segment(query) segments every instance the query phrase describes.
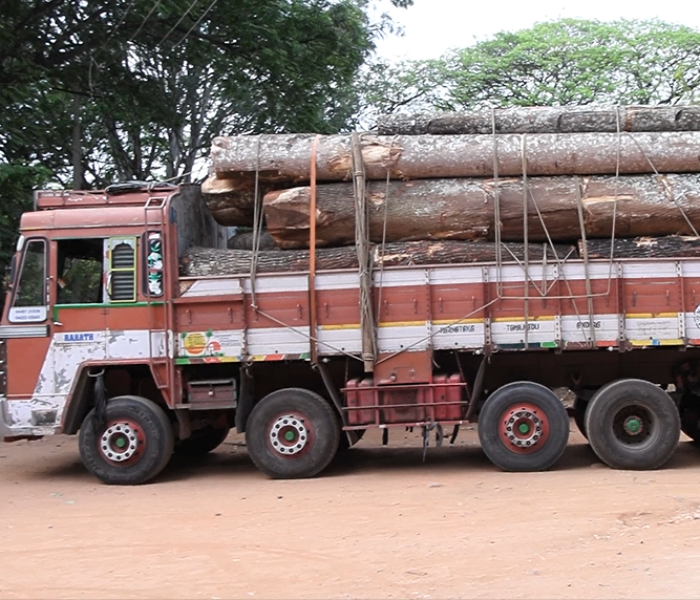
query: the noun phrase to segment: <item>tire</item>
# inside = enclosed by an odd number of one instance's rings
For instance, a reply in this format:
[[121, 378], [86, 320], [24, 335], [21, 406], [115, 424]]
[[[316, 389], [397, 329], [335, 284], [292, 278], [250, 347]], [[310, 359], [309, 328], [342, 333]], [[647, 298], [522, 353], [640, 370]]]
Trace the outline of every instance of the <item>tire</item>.
[[193, 431], [190, 437], [176, 442], [174, 449], [175, 454], [189, 456], [203, 455], [212, 451], [221, 445], [228, 436], [230, 431], [230, 427], [218, 428], [209, 425], [201, 429]]
[[580, 433], [588, 440], [588, 437], [585, 422], [585, 415], [589, 402], [577, 396], [574, 401], [573, 412], [574, 421]]
[[678, 444], [680, 433], [680, 415], [675, 403], [667, 393], [652, 383], [637, 379], [624, 379], [610, 383], [599, 390], [591, 399], [585, 418], [585, 424], [592, 449], [603, 462], [615, 469], [646, 470], [658, 469], [670, 459]]
[[530, 382], [515, 382], [499, 388], [487, 400], [479, 416], [478, 423], [478, 430], [481, 446], [487, 456], [493, 463], [504, 471], [519, 472], [541, 471], [550, 468], [562, 455], [567, 445], [569, 433], [569, 419], [563, 404], [552, 391], [541, 385]]
[[338, 450], [341, 430], [334, 408], [323, 398], [314, 392], [297, 388], [289, 388], [273, 392], [265, 397], [252, 409], [246, 428], [246, 443], [249, 456], [258, 469], [272, 478], [281, 479], [306, 478], [315, 476], [328, 466]]
[[79, 442], [80, 455], [87, 470], [103, 482], [112, 485], [136, 485], [146, 483], [158, 475], [164, 468], [172, 456], [174, 444], [174, 435], [172, 426], [163, 409], [151, 401], [135, 396], [123, 396], [110, 399], [106, 406], [106, 417], [104, 426], [97, 428], [93, 409], [88, 413], [80, 429]]
[[687, 436], [691, 438], [696, 446], [700, 447], [700, 398], [692, 394], [687, 393], [681, 398], [680, 405], [680, 415], [681, 429]]

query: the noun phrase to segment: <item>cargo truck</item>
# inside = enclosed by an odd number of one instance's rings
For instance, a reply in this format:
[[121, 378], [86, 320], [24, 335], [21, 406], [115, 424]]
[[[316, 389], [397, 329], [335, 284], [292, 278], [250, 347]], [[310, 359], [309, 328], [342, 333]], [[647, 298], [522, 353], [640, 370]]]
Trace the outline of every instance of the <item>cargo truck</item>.
[[140, 484], [157, 477], [175, 452], [194, 454], [210, 452], [234, 429], [245, 434], [248, 456], [262, 472], [273, 478], [299, 478], [319, 475], [338, 453], [357, 442], [366, 429], [416, 428], [426, 445], [434, 433], [454, 439], [461, 425], [476, 421], [482, 450], [497, 467], [507, 471], [540, 471], [552, 467], [565, 451], [570, 431], [569, 415], [554, 389], [567, 388], [576, 396], [574, 415], [598, 457], [614, 469], [656, 469], [673, 455], [682, 429], [698, 442], [697, 366], [700, 355], [700, 258], [589, 259], [547, 254], [534, 260], [396, 266], [370, 269], [317, 270], [312, 256], [307, 270], [279, 273], [246, 272], [212, 276], [183, 276], [179, 266], [189, 247], [225, 248], [227, 232], [213, 220], [195, 185], [147, 185], [136, 182], [99, 191], [42, 191], [35, 194], [35, 210], [23, 215], [0, 328], [3, 374], [0, 384], [0, 434], [6, 442], [59, 433], [79, 436], [79, 450], [86, 469], [107, 484]]

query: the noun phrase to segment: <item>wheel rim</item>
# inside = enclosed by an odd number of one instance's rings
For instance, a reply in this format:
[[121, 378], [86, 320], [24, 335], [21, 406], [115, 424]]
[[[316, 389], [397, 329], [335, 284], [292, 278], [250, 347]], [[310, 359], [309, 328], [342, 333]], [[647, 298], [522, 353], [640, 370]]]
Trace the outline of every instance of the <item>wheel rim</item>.
[[295, 413], [288, 413], [279, 416], [270, 422], [268, 429], [268, 441], [273, 450], [278, 454], [285, 457], [292, 457], [296, 458], [304, 454], [312, 442], [314, 433], [313, 429], [303, 415]]
[[145, 449], [145, 436], [142, 429], [137, 423], [127, 420], [122, 420], [110, 423], [104, 431], [101, 436], [99, 445], [100, 451], [104, 459], [117, 466], [125, 466], [133, 463], [139, 460]]
[[619, 410], [615, 415], [613, 419], [613, 431], [617, 439], [624, 444], [632, 446], [637, 446], [642, 444], [647, 441], [652, 433], [655, 420], [652, 412], [645, 408], [639, 405], [628, 405]]
[[502, 415], [500, 421], [499, 435], [504, 444], [513, 452], [525, 454], [533, 452], [539, 449], [545, 444], [549, 434], [549, 420], [544, 412], [538, 406], [528, 403], [519, 403], [508, 408]]

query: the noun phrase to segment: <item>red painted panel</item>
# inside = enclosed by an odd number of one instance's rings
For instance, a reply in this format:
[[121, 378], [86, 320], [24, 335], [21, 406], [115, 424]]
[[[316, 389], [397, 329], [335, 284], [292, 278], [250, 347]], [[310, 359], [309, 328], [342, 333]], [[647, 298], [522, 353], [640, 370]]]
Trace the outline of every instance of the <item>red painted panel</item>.
[[25, 338], [7, 339], [7, 382], [8, 398], [19, 397], [30, 398], [36, 388], [40, 372], [47, 355], [50, 337], [42, 338]]

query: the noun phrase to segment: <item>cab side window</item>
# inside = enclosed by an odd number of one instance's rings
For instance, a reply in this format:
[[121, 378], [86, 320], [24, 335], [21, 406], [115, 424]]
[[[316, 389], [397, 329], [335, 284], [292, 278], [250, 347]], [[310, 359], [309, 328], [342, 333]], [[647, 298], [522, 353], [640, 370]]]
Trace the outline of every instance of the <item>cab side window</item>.
[[57, 244], [58, 249], [57, 280], [57, 304], [87, 304], [104, 302], [103, 295], [103, 289], [104, 239], [98, 238], [77, 239], [59, 240]]
[[48, 273], [47, 268], [47, 243], [41, 239], [28, 240], [25, 246], [14, 294], [8, 317], [9, 321], [15, 323], [37, 323], [45, 321], [47, 317], [47, 298], [46, 285]]

